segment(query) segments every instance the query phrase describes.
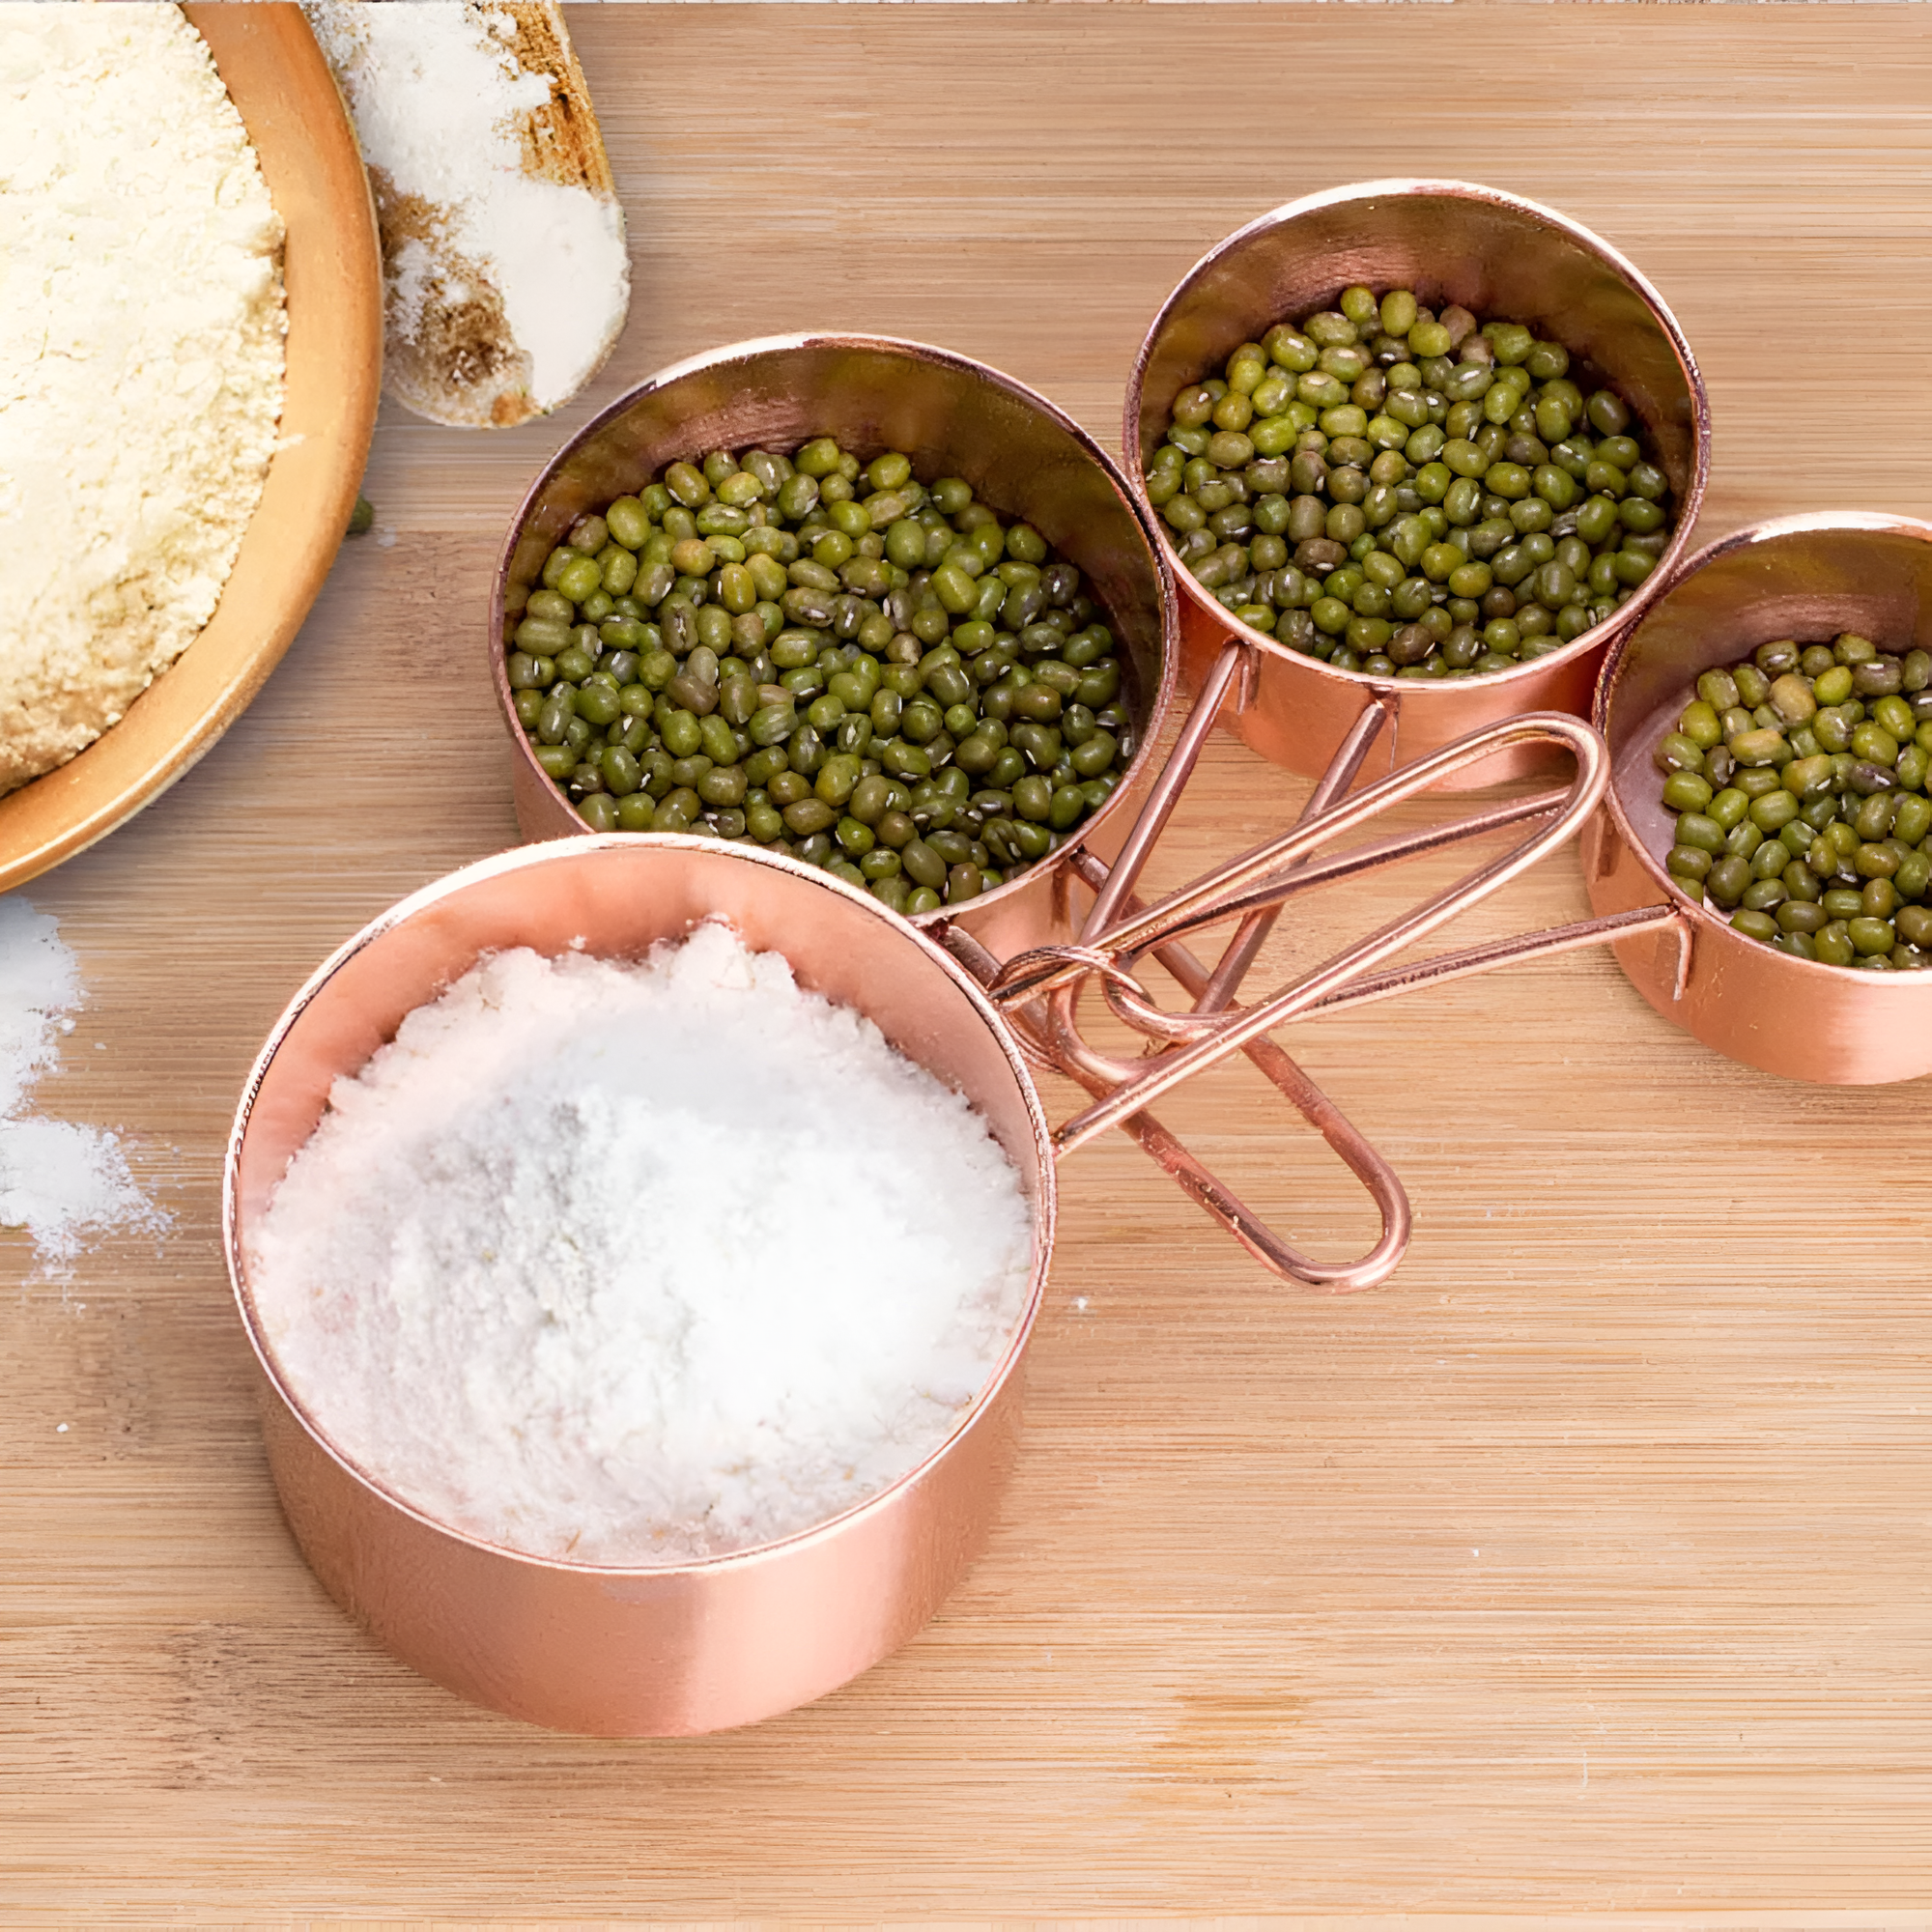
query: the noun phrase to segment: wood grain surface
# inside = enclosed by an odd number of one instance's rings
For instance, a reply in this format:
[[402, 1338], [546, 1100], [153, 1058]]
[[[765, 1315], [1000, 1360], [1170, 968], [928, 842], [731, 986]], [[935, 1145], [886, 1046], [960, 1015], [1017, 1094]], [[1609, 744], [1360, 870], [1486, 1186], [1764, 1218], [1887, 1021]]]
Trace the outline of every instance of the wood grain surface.
[[[1154, 308], [1201, 252], [1240, 221], [1301, 191], [1377, 173], [1441, 172], [1497, 184], [1564, 208], [1634, 258], [1672, 304], [1708, 373], [1717, 442], [1705, 533], [1805, 506], [1932, 510], [1931, 19], [1918, 8], [589, 7], [570, 16], [630, 221], [637, 295], [628, 332], [591, 394], [548, 425], [465, 436], [384, 410], [369, 482], [379, 532], [349, 546], [290, 658], [216, 752], [134, 824], [29, 890], [81, 956], [91, 999], [40, 1108], [122, 1128], [175, 1223], [165, 1237], [103, 1243], [66, 1284], [39, 1280], [19, 1236], [0, 1248], [0, 1908], [11, 1920], [321, 1917], [989, 1918], [1012, 1916], [1746, 1913], [1749, 1923], [1909, 1922], [1932, 1896], [1932, 1322], [1927, 1301], [1926, 1092], [1797, 1088], [1719, 1060], [1652, 1015], [1605, 956], [1577, 955], [1296, 1030], [1285, 1040], [1407, 1178], [1418, 1234], [1395, 1280], [1355, 1299], [1296, 1295], [1268, 1281], [1118, 1136], [1071, 1158], [1018, 1476], [990, 1549], [926, 1634], [838, 1696], [752, 1731], [685, 1743], [586, 1743], [465, 1707], [375, 1650], [322, 1596], [288, 1538], [267, 1480], [216, 1238], [219, 1150], [243, 1073], [283, 1002], [327, 950], [398, 895], [514, 839], [505, 757], [479, 654], [489, 573], [512, 505], [547, 452], [587, 412], [670, 359], [733, 338], [814, 325], [923, 336], [1006, 367], [1115, 442], [1123, 375]], [[1321, 1145], [1235, 1070], [1163, 1110], [1293, 1234], [1329, 1254], [1367, 1242], [1368, 1211]], [[1305, 791], [1227, 740], [1214, 746], [1157, 866], [1174, 882], [1284, 823]], [[1278, 962], [1365, 925], [1419, 889], [1419, 867], [1279, 935]], [[1566, 859], [1469, 930], [1580, 917], [1583, 895]]]

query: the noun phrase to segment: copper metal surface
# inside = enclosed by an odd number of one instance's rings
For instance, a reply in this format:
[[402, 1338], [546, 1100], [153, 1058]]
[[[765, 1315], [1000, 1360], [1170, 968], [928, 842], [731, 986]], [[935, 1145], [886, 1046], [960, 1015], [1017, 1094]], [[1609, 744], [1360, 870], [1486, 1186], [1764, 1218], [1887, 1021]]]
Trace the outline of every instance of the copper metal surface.
[[[1164, 438], [1174, 397], [1277, 322], [1331, 305], [1346, 286], [1408, 287], [1426, 303], [1459, 302], [1477, 313], [1525, 321], [1588, 360], [1641, 418], [1672, 488], [1677, 525], [1660, 567], [1612, 619], [1559, 651], [1509, 671], [1452, 681], [1381, 678], [1335, 668], [1238, 623], [1178, 561], [1163, 524], [1155, 523], [1180, 590], [1181, 682], [1196, 691], [1224, 644], [1236, 637], [1254, 652], [1254, 685], [1227, 721], [1247, 745], [1276, 762], [1309, 776], [1323, 772], [1369, 702], [1389, 706], [1393, 721], [1364, 776], [1374, 778], [1502, 718], [1551, 708], [1584, 715], [1602, 652], [1655, 601], [1688, 545], [1708, 479], [1710, 438], [1706, 390], [1689, 345], [1660, 296], [1629, 262], [1589, 231], [1549, 208], [1471, 184], [1405, 179], [1359, 184], [1310, 196], [1265, 213], [1218, 244], [1183, 279], [1155, 317], [1136, 359], [1126, 392], [1122, 443], [1126, 474], [1144, 498], [1146, 465]], [[1462, 782], [1491, 783], [1532, 768], [1540, 748], [1525, 742], [1513, 760], [1487, 764]]]
[[[1046, 1275], [1055, 1224], [1054, 1154], [1038, 1098], [1008, 1030], [971, 977], [923, 935], [829, 875], [752, 849], [674, 838], [618, 837], [545, 844], [480, 863], [405, 900], [349, 943], [311, 979], [278, 1023], [249, 1079], [227, 1148], [224, 1236], [234, 1289], [262, 1370], [264, 1435], [283, 1507], [307, 1558], [332, 1596], [397, 1656], [464, 1697], [556, 1728], [606, 1734], [686, 1734], [750, 1722], [824, 1693], [895, 1648], [927, 1619], [980, 1544], [1009, 1461], [1017, 1424], [1021, 1361]], [[810, 1532], [743, 1554], [675, 1567], [631, 1570], [530, 1559], [450, 1531], [401, 1503], [336, 1451], [305, 1415], [300, 1390], [286, 1383], [256, 1317], [246, 1273], [250, 1226], [324, 1110], [332, 1079], [359, 1068], [412, 1009], [435, 995], [488, 950], [526, 945], [552, 955], [577, 944], [601, 956], [632, 957], [722, 913], [753, 948], [781, 950], [803, 983], [871, 1017], [897, 1048], [968, 1096], [1012, 1159], [1032, 1206], [1034, 1261], [1025, 1312], [980, 1400], [945, 1444], [887, 1491]]]
[[[1111, 861], [1152, 781], [1160, 734], [1175, 690], [1178, 633], [1173, 588], [1147, 512], [1100, 446], [1050, 402], [995, 369], [928, 345], [875, 337], [792, 334], [731, 345], [671, 366], [614, 401], [565, 444], [541, 473], [512, 522], [497, 572], [488, 639], [492, 677], [512, 747], [514, 795], [520, 827], [528, 839], [572, 836], [584, 828], [568, 801], [544, 774], [515, 716], [503, 645], [552, 548], [579, 516], [639, 487], [671, 461], [758, 444], [785, 451], [821, 433], [866, 459], [892, 447], [907, 454], [922, 478], [960, 474], [989, 505], [1031, 523], [1060, 554], [1081, 569], [1116, 636], [1140, 745], [1122, 784], [1080, 829], [1080, 844]], [[955, 913], [922, 916], [962, 923], [1000, 958], [1049, 937], [1070, 938], [1078, 918], [1072, 897], [1076, 876], [1063, 850]]]
[[[1118, 967], [1108, 995], [1121, 1018], [1181, 1042], [1152, 1060], [1124, 1065], [1088, 1051], [1079, 1056], [1087, 1073], [1117, 1082], [1112, 1092], [1055, 1130], [1055, 1145], [1065, 1152], [1192, 1075], [1277, 1026], [1303, 1015], [1502, 887], [1570, 838], [1595, 810], [1609, 778], [1603, 743], [1587, 724], [1557, 714], [1535, 714], [1488, 728], [1395, 773], [1089, 939], [1083, 949], [1042, 948], [1009, 962], [994, 991], [1007, 1004], [1051, 999], [1053, 1047], [1074, 1058], [1073, 1002], [1090, 969], [1068, 952], [1103, 951]], [[1473, 765], [1504, 757], [1528, 742], [1569, 751], [1577, 773], [1568, 790], [1539, 802], [1547, 818], [1519, 843], [1402, 918], [1354, 943], [1267, 998], [1225, 1013], [1199, 1010], [1187, 1015], [1161, 1014], [1122, 974], [1140, 953], [1306, 890], [1316, 880], [1307, 861], [1326, 844], [1370, 823], [1378, 813]], [[1346, 876], [1391, 861], [1384, 848], [1355, 855], [1337, 872]]]
[[[1504, 883], [1571, 832], [1602, 792], [1606, 769], [1596, 734], [1564, 717], [1514, 721], [1304, 819], [1296, 829], [1148, 908], [1131, 895], [1143, 841], [1112, 874], [1094, 854], [1079, 858], [1108, 926], [1003, 966], [960, 925], [926, 935], [831, 875], [752, 847], [645, 835], [553, 840], [481, 863], [403, 901], [340, 950], [297, 995], [257, 1060], [230, 1135], [224, 1177], [224, 1239], [234, 1291], [261, 1370], [264, 1438], [285, 1513], [307, 1559], [334, 1598], [395, 1655], [460, 1694], [506, 1714], [557, 1728], [614, 1735], [685, 1735], [754, 1721], [827, 1692], [898, 1646], [930, 1616], [982, 1541], [1016, 1440], [1021, 1364], [1051, 1260], [1057, 1156], [1119, 1122], [1267, 1267], [1311, 1286], [1343, 1292], [1385, 1278], [1406, 1246], [1409, 1208], [1395, 1176], [1265, 1033], [1347, 991], [1363, 974]], [[332, 1081], [357, 1070], [419, 1007], [490, 951], [518, 946], [633, 958], [720, 914], [754, 948], [781, 950], [804, 984], [867, 1014], [895, 1045], [970, 1097], [1015, 1163], [1034, 1212], [1034, 1257], [1026, 1309], [985, 1391], [947, 1442], [883, 1493], [801, 1536], [714, 1561], [635, 1570], [530, 1558], [449, 1529], [401, 1501], [330, 1443], [282, 1372], [254, 1307], [247, 1272], [251, 1226], [326, 1109]], [[1318, 879], [1313, 854], [1444, 775], [1532, 734], [1570, 749], [1577, 764], [1569, 791], [1478, 816], [1478, 828], [1548, 817], [1514, 850], [1267, 1000], [1227, 1011], [1183, 936], [1220, 920], [1252, 921]], [[1189, 1072], [1243, 1049], [1334, 1146], [1378, 1202], [1383, 1231], [1371, 1252], [1352, 1264], [1319, 1264], [1274, 1236], [1146, 1111]], [[1140, 1064], [1108, 1061], [1080, 1039], [1073, 1007], [1080, 984], [1097, 976], [1131, 1023], [1149, 1016], [1165, 1051]], [[1052, 1133], [1019, 1050], [1022, 1043], [1088, 1088], [1095, 1104]], [[1198, 1003], [1179, 1033], [1149, 1006], [1129, 969], [1152, 951]], [[1353, 870], [1446, 843], [1456, 831], [1393, 840], [1350, 856]], [[1353, 766], [1345, 761], [1316, 800], [1336, 798]], [[978, 980], [1004, 981], [994, 1005]]]
[[[679, 1735], [751, 1722], [827, 1692], [899, 1645], [929, 1617], [982, 1541], [1016, 1440], [1021, 1363], [1051, 1259], [1057, 1156], [1117, 1121], [1267, 1267], [1311, 1286], [1345, 1291], [1384, 1279], [1406, 1246], [1410, 1217], [1399, 1180], [1265, 1033], [1503, 882], [1567, 833], [1603, 788], [1598, 743], [1586, 727], [1559, 719], [1519, 721], [1506, 733], [1544, 732], [1577, 753], [1577, 779], [1568, 794], [1534, 803], [1552, 822], [1453, 892], [1261, 1006], [1226, 1013], [1207, 1003], [1214, 979], [1180, 944], [1181, 935], [1221, 918], [1247, 919], [1304, 881], [1307, 856], [1438, 775], [1428, 766], [1318, 813], [1293, 833], [1149, 909], [1091, 853], [1079, 858], [1116, 923], [1093, 943], [1064, 943], [1049, 957], [1065, 980], [1027, 999], [1015, 974], [1004, 1015], [978, 983], [1001, 976], [1000, 961], [959, 925], [927, 936], [832, 876], [756, 848], [654, 836], [576, 837], [485, 861], [403, 901], [337, 952], [293, 1000], [253, 1068], [230, 1137], [224, 1178], [224, 1236], [233, 1288], [261, 1370], [264, 1438], [284, 1510], [308, 1561], [335, 1599], [397, 1656], [460, 1694], [506, 1714], [558, 1728], [614, 1735]], [[312, 1423], [257, 1317], [247, 1278], [251, 1225], [326, 1109], [332, 1081], [362, 1066], [403, 1020], [488, 952], [517, 946], [633, 958], [720, 914], [754, 948], [781, 950], [804, 984], [869, 1015], [895, 1046], [970, 1097], [1013, 1159], [1034, 1210], [1034, 1261], [1026, 1308], [998, 1371], [948, 1442], [883, 1493], [803, 1535], [711, 1562], [635, 1570], [536, 1559], [449, 1530], [387, 1492]], [[1274, 1236], [1145, 1110], [1189, 1071], [1244, 1049], [1340, 1152], [1378, 1204], [1383, 1233], [1359, 1262], [1322, 1264]], [[1108, 1063], [1078, 1038], [1073, 989], [1094, 974], [1138, 990], [1109, 950], [1154, 951], [1203, 1006], [1187, 1042], [1148, 1063]], [[1053, 1135], [1020, 1054], [1021, 1042], [1087, 1087], [1097, 1105]], [[1496, 741], [1442, 754], [1442, 765], [1508, 746]]]
[[[1074, 938], [1090, 878], [1103, 879], [1125, 845], [1133, 877], [1184, 786], [1213, 717], [1211, 704], [1163, 761], [1157, 749], [1175, 690], [1178, 634], [1173, 583], [1149, 514], [1100, 446], [1051, 403], [993, 368], [926, 345], [880, 338], [796, 335], [732, 345], [674, 365], [619, 398], [566, 443], [539, 476], [512, 522], [497, 576], [488, 645], [500, 714], [512, 742], [513, 786], [520, 827], [530, 839], [581, 834], [582, 821], [543, 771], [516, 720], [504, 644], [551, 550], [577, 517], [638, 486], [671, 461], [757, 444], [785, 450], [825, 433], [865, 458], [890, 447], [905, 451], [920, 475], [962, 474], [982, 499], [1029, 522], [1085, 575], [1119, 641], [1139, 746], [1122, 784], [1079, 829], [1078, 840], [968, 905], [917, 919], [985, 980], [1015, 952]], [[1320, 1264], [1278, 1242], [1149, 1116], [1135, 1122], [1133, 1136], [1184, 1189], [1271, 1269], [1305, 1284], [1378, 1280], [1398, 1259], [1407, 1232], [1406, 1204], [1386, 1166], [1280, 1049], [1263, 1041], [1254, 1056], [1367, 1184], [1383, 1217], [1383, 1238], [1362, 1264]], [[1217, 970], [1216, 1001], [1225, 1005], [1266, 926], [1266, 915]], [[1040, 1064], [1071, 1070], [1025, 1028], [1021, 1041]], [[1084, 914], [1090, 928], [1105, 904]]]
[[1602, 913], [1666, 905], [1683, 934], [1622, 939], [1614, 950], [1627, 974], [1656, 1010], [1719, 1052], [1776, 1074], [1828, 1084], [1875, 1084], [1916, 1077], [1932, 1069], [1932, 973], [1866, 973], [1798, 959], [1734, 931], [1720, 910], [1692, 903], [1671, 885], [1663, 861], [1672, 842], [1652, 753], [1706, 668], [1734, 662], [1773, 639], [1817, 641], [1853, 629], [1894, 652], [1932, 647], [1932, 525], [1887, 515], [1845, 513], [1783, 518], [1744, 528], [1700, 551], [1605, 660], [1597, 693], [1595, 717], [1607, 741], [1614, 773], [1605, 811], [1585, 832], [1583, 857], [1589, 900]]

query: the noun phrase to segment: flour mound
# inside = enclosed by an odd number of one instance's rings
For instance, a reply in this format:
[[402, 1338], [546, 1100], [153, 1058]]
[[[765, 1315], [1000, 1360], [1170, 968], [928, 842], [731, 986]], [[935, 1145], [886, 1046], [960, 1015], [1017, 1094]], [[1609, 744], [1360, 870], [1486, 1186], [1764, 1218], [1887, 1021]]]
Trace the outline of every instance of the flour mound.
[[263, 488], [281, 407], [284, 329], [278, 257], [283, 232], [240, 119], [201, 41], [173, 5], [0, 6], [0, 793], [67, 761], [109, 727], [209, 622]]
[[1023, 1306], [1031, 1264], [1030, 1213], [1013, 1166], [962, 1097], [895, 1052], [869, 1021], [800, 989], [781, 955], [750, 953], [729, 928], [713, 923], [639, 965], [515, 951], [487, 959], [424, 1009], [354, 1079], [345, 1079], [253, 1231], [247, 1272], [267, 1338], [288, 1385], [324, 1433], [381, 1486], [436, 1520], [491, 1542], [541, 1556], [637, 1566], [685, 1561], [766, 1543], [814, 1525], [889, 1485], [944, 1441], [1002, 1358]]

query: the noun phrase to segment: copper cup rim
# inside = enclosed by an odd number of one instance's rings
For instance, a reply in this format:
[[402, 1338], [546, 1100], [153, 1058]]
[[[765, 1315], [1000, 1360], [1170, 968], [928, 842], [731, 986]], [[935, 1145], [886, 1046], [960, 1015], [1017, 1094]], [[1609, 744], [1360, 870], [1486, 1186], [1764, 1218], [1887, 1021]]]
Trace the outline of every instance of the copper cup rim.
[[382, 1503], [438, 1534], [482, 1554], [535, 1570], [665, 1582], [707, 1577], [780, 1561], [848, 1529], [856, 1520], [882, 1513], [947, 1457], [994, 1406], [994, 1399], [1017, 1371], [1040, 1313], [1051, 1259], [1057, 1163], [1043, 1103], [1012, 1034], [978, 980], [924, 933], [835, 875], [774, 852], [710, 840], [703, 848], [724, 862], [778, 868], [838, 895], [879, 920], [888, 940], [911, 946], [943, 971], [990, 1031], [1018, 1087], [1031, 1125], [1035, 1186], [1028, 1196], [1035, 1239], [1026, 1298], [999, 1360], [943, 1440], [889, 1484], [842, 1510], [789, 1535], [718, 1555], [665, 1564], [612, 1564], [536, 1555], [465, 1531], [422, 1510], [394, 1492], [345, 1453], [311, 1416], [298, 1391], [291, 1385], [259, 1323], [242, 1255], [239, 1167], [254, 1105], [277, 1053], [324, 987], [350, 960], [413, 917], [477, 884], [536, 867], [573, 861], [606, 850], [674, 849], [688, 859], [695, 841], [675, 834], [590, 834], [511, 848], [437, 879], [388, 907], [334, 951], [303, 982], [276, 1021], [249, 1071], [229, 1134], [223, 1163], [222, 1232], [231, 1291], [256, 1360], [269, 1384], [303, 1431], [330, 1461]]
[[1147, 368], [1170, 317], [1203, 275], [1220, 261], [1287, 223], [1316, 211], [1399, 196], [1428, 196], [1479, 201], [1549, 226], [1610, 270], [1640, 297], [1670, 346], [1686, 380], [1693, 424], [1691, 472], [1672, 537], [1657, 567], [1614, 614], [1559, 648], [1506, 670], [1483, 674], [1483, 688], [1502, 688], [1602, 648], [1637, 620], [1682, 570], [1685, 552], [1706, 493], [1712, 460], [1709, 395], [1693, 352], [1660, 292], [1628, 258], [1583, 224], [1545, 204], [1480, 184], [1445, 178], [1393, 177], [1343, 185], [1286, 202], [1249, 220], [1205, 252], [1169, 294], [1148, 328], [1131, 369], [1122, 408], [1122, 468], [1158, 538], [1158, 548], [1178, 591], [1249, 647], [1303, 671], [1407, 703], [1455, 703], [1464, 680], [1400, 679], [1334, 667], [1322, 659], [1289, 650], [1268, 635], [1243, 623], [1197, 583], [1176, 553], [1163, 523], [1147, 503], [1140, 419]]
[[[1824, 534], [1904, 536], [1932, 546], [1932, 523], [1900, 514], [1871, 511], [1793, 512], [1747, 525], [1705, 544], [1675, 571], [1670, 587], [1689, 582], [1702, 568], [1746, 551], [1788, 537]], [[1612, 750], [1611, 772], [1601, 806], [1619, 838], [1701, 943], [1759, 949], [1761, 943], [1734, 930], [1726, 917], [1683, 893], [1626, 811]], [[1637, 624], [1616, 638], [1598, 675], [1590, 721], [1607, 743], [1614, 691], [1642, 627]], [[1878, 997], [1908, 999], [1932, 992], [1932, 974], [1858, 974], [1859, 985], [1878, 990]], [[1821, 985], [1841, 985], [1847, 969], [1791, 954], [1778, 954], [1781, 967], [1823, 978]]]
[[[861, 333], [803, 331], [742, 339], [682, 358], [660, 369], [617, 396], [552, 453], [521, 499], [510, 521], [493, 579], [489, 612], [491, 674], [498, 711], [512, 741], [512, 755], [552, 787], [515, 717], [503, 639], [506, 595], [519, 539], [551, 481], [576, 452], [647, 397], [687, 378], [735, 363], [800, 351], [853, 350], [908, 357], [993, 384], [1056, 425], [1107, 478], [1142, 535], [1152, 570], [1160, 629], [1160, 669], [1154, 690], [1147, 695], [1138, 746], [1114, 793], [1080, 825], [1088, 833], [1123, 805], [1163, 752], [1164, 727], [1177, 698], [1179, 657], [1179, 609], [1175, 573], [1150, 507], [1122, 469], [1092, 435], [1045, 395], [992, 364], [917, 339]], [[1027, 867], [970, 903], [990, 906], [1070, 862], [1075, 839]], [[907, 921], [912, 924], [941, 923], [960, 908], [944, 906]]]

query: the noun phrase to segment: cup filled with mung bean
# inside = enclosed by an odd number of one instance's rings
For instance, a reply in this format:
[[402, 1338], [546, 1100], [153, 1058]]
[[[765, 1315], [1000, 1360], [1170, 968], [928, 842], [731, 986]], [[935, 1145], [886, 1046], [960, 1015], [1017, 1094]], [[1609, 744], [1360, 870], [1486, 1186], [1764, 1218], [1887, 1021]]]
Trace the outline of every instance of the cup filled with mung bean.
[[1779, 519], [1742, 530], [1700, 552], [1606, 658], [1594, 714], [1610, 746], [1614, 775], [1604, 811], [1584, 835], [1585, 883], [1600, 914], [1663, 901], [1680, 909], [1677, 938], [1633, 938], [1616, 949], [1628, 973], [1656, 1009], [1723, 1052], [1773, 1071], [1820, 1082], [1868, 1085], [1932, 1070], [1932, 526], [1889, 516], [1846, 513]]
[[667, 371], [611, 406], [551, 463], [519, 514], [503, 557], [491, 642], [499, 698], [515, 738], [518, 811], [526, 835], [651, 831], [748, 843], [823, 867], [909, 919], [967, 916], [977, 934], [1001, 954], [1070, 930], [1058, 856], [1078, 845], [1111, 859], [1150, 779], [1145, 756], [1174, 676], [1172, 594], [1146, 516], [1104, 453], [1054, 407], [1000, 374], [941, 351], [877, 339], [794, 337], [732, 347]]
[[1260, 672], [1232, 725], [1258, 752], [1303, 773], [1320, 773], [1370, 703], [1385, 717], [1376, 768], [1414, 758], [1497, 719], [1542, 708], [1583, 712], [1601, 651], [1658, 594], [1684, 550], [1708, 472], [1708, 412], [1694, 359], [1661, 297], [1607, 244], [1552, 210], [1467, 184], [1402, 181], [1341, 188], [1277, 209], [1222, 242], [1182, 280], [1152, 324], [1129, 385], [1123, 439], [1129, 473], [1157, 518], [1182, 597], [1182, 681], [1197, 690], [1231, 640], [1246, 646]]
[[1798, 958], [1872, 971], [1921, 971], [1932, 965], [1932, 853], [1925, 849], [1932, 810], [1925, 787], [1932, 769], [1932, 654], [1922, 649], [1884, 650], [1872, 639], [1845, 631], [1832, 639], [1769, 640], [1745, 659], [1702, 672], [1679, 718], [1655, 748], [1662, 804], [1676, 815], [1666, 867], [1679, 893], [1728, 912], [1732, 927]]

